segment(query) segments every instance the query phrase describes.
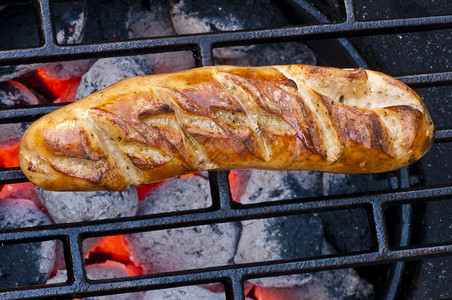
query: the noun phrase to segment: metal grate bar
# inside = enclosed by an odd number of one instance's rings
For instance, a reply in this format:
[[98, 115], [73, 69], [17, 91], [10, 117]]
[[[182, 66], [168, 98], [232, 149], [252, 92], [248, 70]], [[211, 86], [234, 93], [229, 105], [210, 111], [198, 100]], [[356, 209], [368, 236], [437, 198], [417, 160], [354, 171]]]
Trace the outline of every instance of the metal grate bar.
[[[95, 222], [68, 224], [9, 230], [0, 233], [0, 240], [5, 243], [11, 241], [32, 242], [43, 238], [48, 239], [57, 239], [61, 236], [77, 234], [83, 235], [82, 238], [107, 235], [125, 234], [149, 230], [157, 230], [180, 227], [209, 224], [213, 222], [232, 222], [240, 220], [274, 217], [292, 214], [309, 213], [329, 209], [340, 209], [360, 207], [371, 205], [376, 206], [384, 202], [384, 207], [391, 204], [413, 203], [433, 198], [437, 199], [452, 196], [452, 186], [448, 186], [425, 189], [417, 189], [392, 193], [378, 193], [346, 197], [333, 196], [304, 200], [293, 203], [287, 200], [270, 204], [254, 205], [242, 205], [243, 208], [222, 210], [186, 212], [174, 213], [170, 216], [164, 214], [129, 218], [118, 220], [100, 220]], [[381, 229], [385, 222], [380, 222], [377, 231]]]
[[435, 133], [435, 142], [448, 142], [452, 140], [452, 129], [443, 129], [441, 130], [436, 130]]
[[[396, 33], [431, 30], [452, 27], [452, 16], [428, 17], [359, 22], [355, 21], [347, 23], [298, 26], [284, 28], [229, 32], [210, 33], [178, 36], [174, 36], [117, 42], [110, 42], [99, 44], [72, 45], [68, 46], [52, 44], [49, 38], [45, 38], [46, 43], [43, 47], [0, 51], [0, 64], [44, 62], [79, 59], [96, 56], [117, 55], [129, 55], [139, 53], [145, 53], [184, 50], [191, 50], [198, 47], [205, 47], [207, 43], [215, 47], [233, 45], [259, 43], [305, 38], [313, 39], [328, 38], [337, 38], [364, 35], [381, 34], [392, 34]], [[45, 7], [47, 2], [43, 2], [41, 6]], [[48, 32], [44, 32], [47, 36]]]
[[[239, 275], [243, 280], [254, 278], [284, 275], [303, 272], [315, 272], [329, 269], [355, 267], [393, 262], [404, 260], [414, 260], [424, 258], [436, 257], [452, 252], [452, 244], [444, 244], [446, 245], [408, 249], [341, 256], [316, 259], [300, 260], [288, 262], [270, 262], [228, 266], [192, 271], [186, 271], [169, 274], [158, 274], [135, 277], [130, 278], [79, 282], [64, 286], [59, 285], [33, 289], [33, 299], [54, 296], [80, 296], [101, 295], [110, 293], [135, 292], [142, 290], [165, 288], [177, 286], [223, 281], [224, 283], [224, 278], [235, 278]], [[19, 288], [13, 291], [0, 292], [1, 299], [24, 299], [30, 296], [30, 291]], [[238, 296], [242, 293], [237, 286], [233, 286], [232, 294], [228, 298], [239, 300]], [[237, 298], [230, 298], [232, 296]]]

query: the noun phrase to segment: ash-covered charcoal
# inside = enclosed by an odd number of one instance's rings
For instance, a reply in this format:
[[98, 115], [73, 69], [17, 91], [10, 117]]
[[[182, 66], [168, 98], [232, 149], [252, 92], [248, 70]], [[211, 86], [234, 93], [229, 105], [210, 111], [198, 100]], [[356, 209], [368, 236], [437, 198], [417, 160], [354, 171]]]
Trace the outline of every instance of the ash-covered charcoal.
[[[217, 56], [214, 59], [214, 65], [227, 65], [250, 66], [284, 65], [289, 64], [302, 64], [315, 65], [317, 62], [314, 52], [305, 44], [301, 42], [280, 42], [282, 43], [262, 44], [256, 45], [247, 51], [245, 55], [241, 57], [229, 58], [225, 59]], [[220, 51], [227, 48], [215, 48], [214, 53]]]
[[38, 104], [38, 100], [36, 96], [28, 89], [23, 85], [15, 81], [9, 80], [9, 81], [0, 83], [0, 107], [21, 106], [25, 106]]
[[85, 24], [87, 20], [87, 15], [88, 5], [87, 1], [80, 1], [74, 2], [59, 2], [55, 3], [53, 12], [54, 14], [55, 26], [57, 43], [62, 44], [76, 44], [81, 42], [83, 38], [85, 30]]
[[[55, 255], [55, 241], [47, 241], [43, 242], [27, 243], [22, 244], [0, 245], [0, 255], [1, 259], [0, 268], [0, 288], [9, 288], [28, 285], [41, 284], [46, 281], [53, 267]], [[30, 227], [52, 224], [49, 219], [32, 201], [24, 199], [0, 199], [0, 230], [6, 229]]]
[[54, 79], [63, 80], [70, 79], [76, 77], [80, 77], [85, 74], [96, 61], [96, 59], [87, 59], [85, 60], [67, 61], [50, 63], [40, 68], [40, 71], [45, 73], [48, 76]]
[[[0, 124], [0, 151], [2, 154], [0, 158], [0, 167], [18, 167], [18, 160], [17, 156], [19, 143], [23, 134], [30, 123], [12, 123], [10, 124]], [[20, 83], [10, 80], [9, 81], [0, 83], [0, 107], [25, 106], [38, 104], [38, 99], [33, 93]]]
[[44, 205], [47, 209], [53, 220], [57, 223], [65, 223], [89, 221], [104, 219], [134, 216], [136, 212], [138, 204], [138, 196], [135, 188], [131, 186], [130, 190], [118, 192], [101, 191], [91, 192], [60, 192], [38, 189]]
[[143, 57], [139, 56], [131, 56], [127, 57], [122, 57], [106, 58], [100, 59], [92, 65], [88, 72], [83, 75], [76, 94], [75, 99], [78, 100], [106, 87], [120, 80], [130, 77], [141, 75], [155, 74], [152, 69]]
[[[130, 276], [127, 270], [125, 265], [121, 263], [113, 261], [108, 261], [104, 263], [90, 265], [86, 266], [86, 272], [88, 278], [94, 280], [115, 278], [126, 277]], [[99, 296], [84, 298], [87, 300], [139, 300], [143, 299], [144, 293], [142, 292], [134, 292], [136, 293], [114, 294], [116, 295]]]
[[373, 299], [372, 287], [363, 283], [362, 281], [357, 280], [357, 275], [347, 273], [337, 272], [334, 274], [324, 273], [323, 278], [313, 278], [301, 286], [297, 286], [286, 288], [268, 288], [257, 286], [255, 288], [255, 295], [257, 300], [286, 300], [315, 299], [328, 300], [332, 299], [337, 300], [356, 300]]
[[[144, 5], [135, 4], [130, 14], [129, 29], [129, 38], [146, 38], [160, 36], [169, 36], [177, 34], [173, 27], [170, 16], [170, 11], [171, 7], [169, 1], [165, 0], [149, 0], [148, 7], [144, 7]], [[157, 74], [164, 73], [175, 72], [190, 69], [195, 67], [195, 63], [192, 51], [178, 51], [174, 52], [167, 52], [142, 55]]]
[[[275, 27], [287, 25], [287, 21], [282, 11], [273, 2], [268, 0], [224, 1], [219, 0], [209, 1], [179, 0], [172, 0], [171, 16], [174, 28], [178, 34], [188, 34], [221, 31], [229, 31]], [[221, 58], [234, 58], [244, 56], [252, 46], [233, 46], [235, 47], [219, 48], [213, 50], [214, 56]]]
[[40, 196], [35, 186], [30, 182], [20, 183], [10, 184], [4, 185], [0, 193], [0, 199], [19, 199], [17, 198], [31, 200], [36, 206], [44, 212], [46, 211], [42, 204]]
[[[163, 213], [167, 212], [206, 208], [212, 205], [210, 190], [209, 181], [200, 176], [191, 176], [193, 177], [173, 178], [169, 179], [147, 193], [140, 203], [138, 211], [139, 216], [149, 213]], [[171, 199], [171, 205], [169, 205], [167, 201], [162, 199]]]
[[310, 197], [320, 195], [323, 187], [318, 183], [322, 181], [322, 174], [314, 171], [280, 171], [258, 170], [238, 170], [230, 172], [230, 180], [231, 192], [235, 201], [245, 204], [291, 199], [303, 197]]
[[1, 82], [14, 78], [19, 77], [19, 76], [34, 70], [42, 66], [44, 64], [38, 63], [37, 64], [17, 65], [4, 66], [0, 66], [0, 82]]
[[[148, 273], [156, 273], [231, 264], [235, 252], [239, 231], [237, 224], [233, 223], [222, 223], [163, 230], [125, 235], [131, 250], [131, 260], [142, 267]], [[145, 215], [183, 209], [193, 209], [211, 206], [211, 198], [204, 195], [209, 191], [199, 191], [202, 187], [208, 185], [208, 181], [200, 177], [189, 177], [187, 178], [176, 178], [166, 181], [158, 186], [161, 196], [167, 185], [171, 192], [166, 192], [166, 198], [155, 199], [155, 195], [147, 197], [140, 202], [138, 211], [140, 215]], [[203, 179], [205, 183], [199, 185], [195, 182], [201, 183]], [[180, 186], [175, 181], [181, 180]], [[185, 188], [183, 194], [181, 188]], [[155, 207], [151, 203], [156, 203]]]
[[[130, 276], [125, 265], [121, 263], [113, 261], [108, 261], [104, 263], [94, 264], [86, 266], [86, 271], [88, 279], [96, 280], [105, 279], [126, 277]], [[87, 300], [139, 300], [143, 299], [144, 293], [142, 292], [136, 292], [134, 293], [130, 293], [111, 295], [103, 296], [87, 297], [83, 299]], [[67, 270], [59, 270], [56, 275], [47, 281], [46, 284], [53, 284], [65, 282], [67, 281]]]
[[[257, 285], [255, 288], [255, 295], [258, 300], [285, 300], [316, 299], [354, 300], [374, 299], [374, 291], [373, 286], [366, 281], [359, 277], [358, 273], [350, 268], [345, 269], [330, 270], [305, 274], [311, 276], [301, 284], [294, 286], [285, 287]], [[324, 240], [322, 244], [322, 254], [325, 255], [336, 253], [335, 249], [326, 241]], [[273, 281], [276, 282], [280, 281], [279, 277], [271, 277], [265, 279], [269, 282]], [[283, 278], [288, 276], [279, 276]]]
[[195, 286], [183, 286], [179, 287], [167, 289], [155, 290], [147, 291], [144, 296], [143, 300], [153, 300], [157, 299], [162, 300], [189, 300], [193, 299], [202, 300], [226, 300], [226, 297], [224, 293], [215, 293], [201, 287]]
[[[284, 216], [275, 218], [248, 220], [241, 222], [242, 228], [236, 255], [235, 254], [234, 263], [246, 263], [264, 261], [305, 258], [321, 255], [322, 251], [323, 231], [323, 225], [321, 219], [317, 216], [313, 214], [302, 214], [304, 215]], [[311, 279], [311, 274], [298, 274], [278, 277], [251, 279], [250, 282], [259, 286], [272, 287], [287, 287], [300, 285]]]

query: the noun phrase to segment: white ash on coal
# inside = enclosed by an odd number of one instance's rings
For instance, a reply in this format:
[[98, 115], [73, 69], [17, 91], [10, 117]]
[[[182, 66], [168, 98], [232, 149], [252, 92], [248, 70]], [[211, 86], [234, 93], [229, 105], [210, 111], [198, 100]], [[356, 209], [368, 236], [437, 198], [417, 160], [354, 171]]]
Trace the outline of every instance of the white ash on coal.
[[321, 187], [318, 183], [322, 180], [322, 174], [314, 171], [281, 171], [259, 170], [235, 170], [230, 172], [229, 176], [232, 195], [235, 201], [245, 204], [292, 199], [303, 197], [311, 197], [319, 195], [322, 192]]
[[85, 31], [85, 24], [87, 20], [87, 15], [88, 5], [87, 1], [80, 1], [76, 2], [59, 2], [55, 3], [54, 8], [53, 15], [55, 19], [55, 25], [57, 44], [76, 44], [81, 42], [83, 38]]
[[[211, 206], [212, 204], [209, 182], [205, 177], [194, 175], [196, 176], [177, 178], [179, 177], [172, 178], [159, 185], [146, 194], [140, 203], [138, 211], [138, 215], [144, 215], [150, 212], [154, 214], [159, 213], [206, 208]], [[171, 199], [171, 205], [168, 205], [167, 201], [163, 199]]]
[[[147, 38], [159, 36], [169, 36], [177, 34], [173, 27], [170, 16], [170, 11], [171, 7], [169, 1], [165, 0], [151, 0], [145, 5], [136, 3], [131, 10], [129, 16], [129, 38]], [[195, 67], [195, 63], [192, 51], [177, 51], [173, 52], [167, 52], [142, 55], [157, 74], [164, 73], [175, 72], [190, 69]]]
[[212, 292], [208, 290], [198, 286], [183, 286], [179, 287], [167, 289], [155, 290], [147, 291], [144, 296], [143, 300], [153, 300], [157, 299], [162, 300], [191, 300], [195, 299], [200, 300], [226, 300], [226, 297], [224, 293], [218, 293]]
[[35, 186], [30, 182], [20, 183], [10, 184], [4, 185], [0, 193], [0, 199], [24, 199], [31, 200], [39, 209], [45, 213], [47, 213], [41, 201], [41, 198]]
[[54, 79], [62, 80], [66, 80], [75, 77], [80, 77], [85, 74], [96, 61], [96, 59], [88, 59], [84, 60], [67, 61], [50, 63], [38, 69], [43, 72], [48, 76]]
[[[323, 226], [321, 219], [317, 216], [313, 214], [302, 214], [304, 215], [285, 216], [274, 218], [247, 220], [241, 222], [242, 228], [236, 254], [233, 261], [237, 264], [267, 261], [314, 257], [322, 254]], [[303, 273], [299, 274], [278, 277], [251, 279], [250, 282], [257, 285], [267, 287], [289, 287], [299, 285], [311, 280], [312, 275]]]
[[[238, 224], [232, 223], [221, 223], [199, 226], [195, 226], [139, 233], [126, 235], [126, 239], [130, 247], [132, 261], [141, 266], [148, 273], [158, 273], [231, 264], [234, 256], [239, 232]], [[153, 196], [147, 197], [140, 202], [138, 211], [140, 216], [182, 209], [195, 209], [201, 207], [207, 207], [211, 205], [210, 197], [205, 196], [208, 191], [199, 188], [208, 185], [208, 181], [200, 177], [188, 177], [169, 180], [160, 184], [158, 188], [164, 191], [166, 187], [172, 191], [182, 188], [186, 189], [173, 193], [168, 193], [168, 197], [157, 199]], [[160, 199], [160, 204], [154, 206], [147, 201], [154, 203]], [[206, 182], [200, 185], [196, 184], [203, 180]], [[195, 184], [186, 184], [194, 181]], [[180, 184], [175, 181], [180, 181]]]
[[[0, 270], [0, 288], [9, 288], [21, 286], [40, 284], [44, 283], [50, 274], [54, 263], [55, 255], [55, 241], [51, 241], [17, 244], [2, 244], [0, 247], [0, 255], [1, 259]], [[0, 199], [0, 230], [30, 227], [52, 224], [49, 219], [32, 201], [24, 199]]]
[[[2, 153], [2, 157], [0, 157], [0, 167], [9, 167], [18, 166], [17, 154], [19, 142], [23, 134], [30, 123], [20, 123], [0, 124], [0, 153]], [[38, 104], [38, 99], [32, 92], [23, 85], [14, 81], [10, 80], [5, 82], [0, 82], [0, 108], [4, 107], [21, 106], [26, 106]]]
[[38, 100], [36, 96], [27, 88], [22, 84], [15, 81], [9, 80], [9, 81], [0, 83], [0, 107], [23, 106], [33, 105], [38, 104]]
[[104, 219], [116, 218], [134, 216], [136, 212], [138, 204], [138, 196], [135, 188], [131, 186], [130, 190], [118, 192], [101, 191], [91, 192], [61, 192], [38, 189], [40, 195], [43, 203], [53, 220], [57, 223], [65, 223], [89, 221]]
[[77, 90], [75, 99], [78, 100], [121, 80], [130, 77], [141, 75], [146, 75], [154, 73], [151, 67], [149, 66], [144, 58], [140, 56], [131, 56], [127, 57], [122, 57], [106, 58], [100, 59], [93, 64], [89, 70], [89, 71], [84, 74]]

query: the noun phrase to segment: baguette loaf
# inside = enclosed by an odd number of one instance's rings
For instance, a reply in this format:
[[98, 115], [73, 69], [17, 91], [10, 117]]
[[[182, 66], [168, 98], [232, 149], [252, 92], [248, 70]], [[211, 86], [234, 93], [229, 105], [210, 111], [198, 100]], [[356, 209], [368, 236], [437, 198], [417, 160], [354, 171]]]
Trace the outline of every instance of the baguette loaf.
[[384, 172], [397, 169], [418, 160], [431, 146], [434, 133], [431, 117], [419, 96], [402, 83], [382, 73], [361, 69], [340, 69], [302, 65], [250, 67], [219, 66], [202, 68], [171, 74], [140, 76], [123, 80], [107, 88], [40, 118], [29, 127], [22, 139], [19, 151], [20, 167], [30, 181], [43, 188], [54, 190], [125, 190], [131, 185], [140, 185], [194, 171], [255, 168], [278, 170], [314, 170], [344, 173]]

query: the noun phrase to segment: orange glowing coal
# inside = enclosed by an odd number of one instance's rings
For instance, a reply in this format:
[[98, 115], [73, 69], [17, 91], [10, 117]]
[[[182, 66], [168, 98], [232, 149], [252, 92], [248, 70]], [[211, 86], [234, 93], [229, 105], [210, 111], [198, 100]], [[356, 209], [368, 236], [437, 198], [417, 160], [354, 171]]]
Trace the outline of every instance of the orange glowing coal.
[[19, 141], [15, 141], [15, 142], [8, 143], [1, 145], [0, 146], [0, 167], [6, 168], [13, 167], [19, 167], [18, 151], [19, 147]]
[[41, 80], [54, 95], [58, 99], [53, 102], [57, 103], [68, 102], [73, 102], [75, 99], [76, 92], [79, 84], [81, 80], [81, 77], [75, 77], [68, 79], [60, 79], [54, 78], [45, 72], [45, 69], [41, 68], [36, 69], [36, 73]]
[[143, 269], [139, 266], [134, 263], [130, 260], [130, 251], [126, 242], [123, 235], [117, 235], [115, 236], [107, 236], [100, 239], [99, 240], [90, 251], [90, 253], [86, 256], [89, 257], [92, 253], [103, 254], [109, 260], [119, 262], [124, 264], [130, 276], [135, 276], [144, 274]]

